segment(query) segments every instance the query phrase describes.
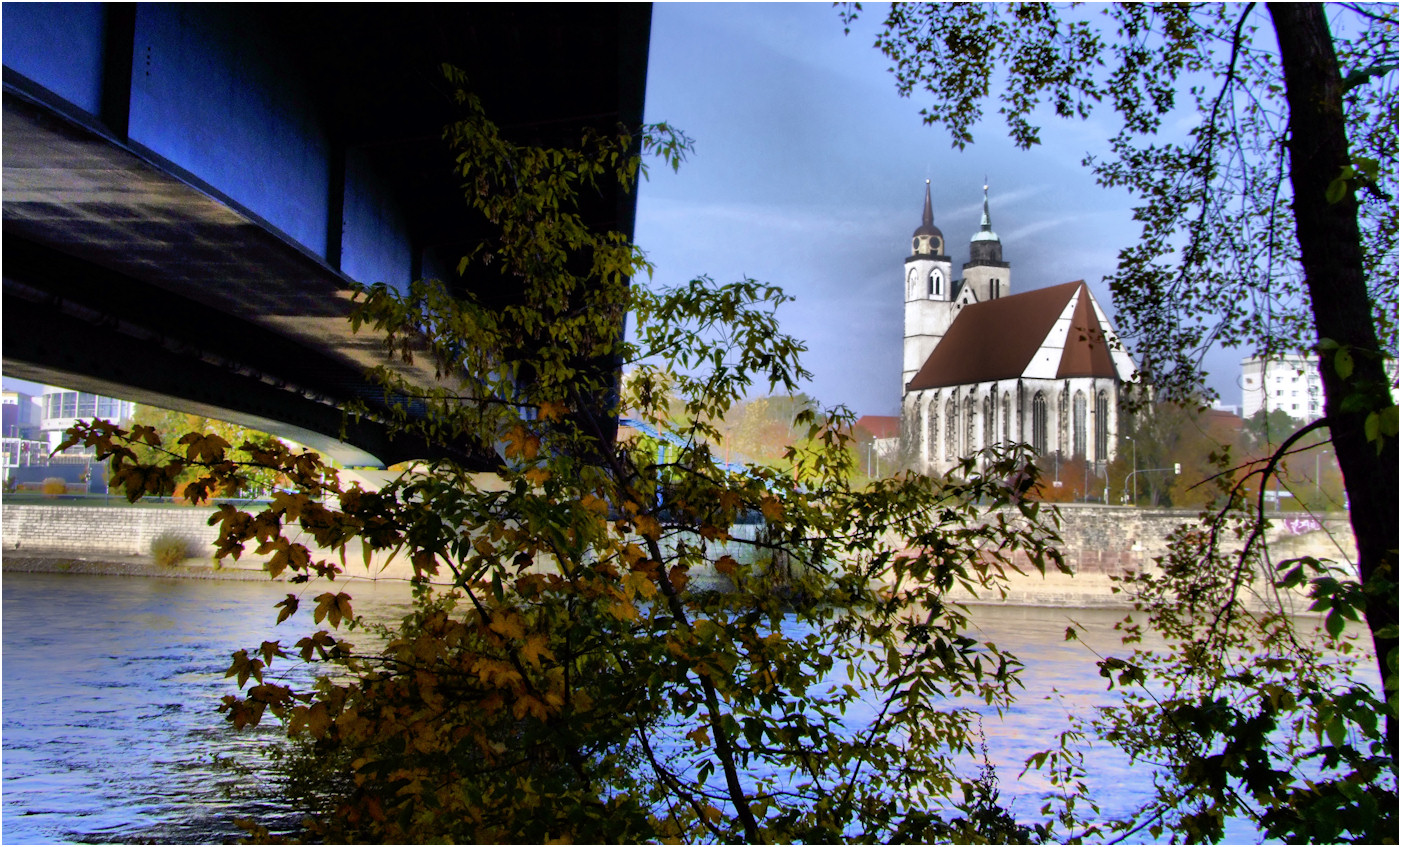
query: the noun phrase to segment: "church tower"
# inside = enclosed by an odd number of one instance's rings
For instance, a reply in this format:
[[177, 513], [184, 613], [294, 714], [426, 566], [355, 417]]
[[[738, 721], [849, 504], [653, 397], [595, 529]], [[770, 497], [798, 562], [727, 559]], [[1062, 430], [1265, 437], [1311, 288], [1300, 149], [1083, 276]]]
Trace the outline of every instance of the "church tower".
[[926, 191], [921, 225], [913, 232], [911, 255], [904, 261], [905, 287], [905, 319], [902, 390], [923, 364], [947, 330], [954, 316], [951, 301], [954, 294], [950, 258], [946, 255], [943, 233], [934, 225], [929, 180], [926, 180]]
[[970, 241], [970, 261], [963, 265], [963, 285], [970, 288], [979, 303], [1010, 295], [1010, 265], [1003, 261], [1002, 246], [998, 237], [991, 229], [988, 196], [988, 187], [985, 183], [981, 225], [979, 231], [973, 235]]

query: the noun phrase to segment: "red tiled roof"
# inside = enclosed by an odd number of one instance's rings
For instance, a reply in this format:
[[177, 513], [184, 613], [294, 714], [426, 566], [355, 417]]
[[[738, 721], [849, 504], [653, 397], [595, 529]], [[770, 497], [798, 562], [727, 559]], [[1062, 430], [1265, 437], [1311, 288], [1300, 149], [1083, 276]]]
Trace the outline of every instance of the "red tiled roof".
[[1076, 376], [1116, 377], [1117, 373], [1104, 338], [1106, 331], [1100, 324], [1083, 280], [964, 306], [943, 338], [908, 385], [909, 391], [1020, 378], [1074, 294], [1084, 289], [1074, 312], [1057, 371], [1057, 378]]
[[900, 424], [900, 418], [893, 416], [864, 415], [856, 421], [855, 426], [865, 430], [874, 438], [878, 439], [893, 438], [899, 436]]
[[1080, 286], [1084, 289], [1075, 308], [1056, 378], [1107, 376], [1114, 376], [1116, 372], [1110, 353], [1105, 330], [1100, 324], [1087, 289], [1082, 282]]
[[1205, 411], [1206, 422], [1208, 426], [1221, 426], [1232, 432], [1239, 432], [1243, 427], [1243, 420], [1239, 415], [1226, 410], [1213, 408]]

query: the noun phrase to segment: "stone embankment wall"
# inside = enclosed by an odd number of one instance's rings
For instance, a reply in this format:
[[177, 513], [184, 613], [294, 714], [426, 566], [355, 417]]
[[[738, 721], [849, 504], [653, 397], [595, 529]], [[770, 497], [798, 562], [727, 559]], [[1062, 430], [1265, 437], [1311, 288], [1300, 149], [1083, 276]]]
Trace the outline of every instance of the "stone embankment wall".
[[5, 505], [0, 508], [0, 532], [3, 536], [3, 550], [5, 554], [39, 552], [95, 556], [128, 556], [149, 554], [151, 542], [163, 533], [173, 533], [211, 548], [218, 535], [217, 528], [207, 525], [209, 509], [185, 508], [172, 509], [45, 505]]
[[[1124, 507], [1073, 504], [1061, 506], [1063, 551], [1074, 575], [1032, 573], [1011, 579], [1008, 597], [998, 603], [1075, 606], [1122, 605], [1123, 599], [1112, 591], [1111, 577], [1147, 568], [1166, 551], [1166, 539], [1179, 525], [1199, 522], [1195, 511], [1147, 510]], [[152, 540], [163, 533], [175, 533], [211, 550], [218, 529], [207, 524], [210, 510], [198, 507], [173, 509], [7, 504], [0, 513], [4, 555], [70, 555], [94, 558], [148, 556]], [[1275, 560], [1305, 555], [1342, 560], [1355, 559], [1347, 516], [1340, 514], [1321, 519], [1280, 516], [1266, 536]], [[370, 569], [373, 576], [400, 578], [409, 576], [406, 562], [400, 557], [389, 563], [375, 562]], [[754, 554], [741, 540], [713, 553], [729, 552], [741, 561]], [[708, 587], [724, 584], [717, 574], [692, 574], [695, 584]], [[735, 527], [735, 538], [752, 538], [755, 527]], [[260, 567], [258, 557], [247, 554], [239, 564], [244, 567]], [[354, 570], [358, 570], [358, 551], [347, 552]]]
[[[1078, 606], [1128, 606], [1124, 597], [1114, 591], [1113, 577], [1154, 568], [1154, 560], [1166, 554], [1169, 538], [1181, 525], [1199, 525], [1201, 516], [1197, 510], [1150, 510], [1131, 507], [1078, 504], [1062, 504], [1061, 550], [1074, 576], [1054, 572], [1011, 575], [1007, 598], [968, 598], [980, 602], [996, 602], [1017, 605]], [[1323, 559], [1355, 561], [1355, 547], [1346, 514], [1313, 517], [1282, 514], [1274, 517], [1265, 539], [1274, 562], [1307, 555]], [[1243, 541], [1229, 537], [1221, 543], [1224, 550], [1239, 550]], [[1307, 608], [1307, 602], [1295, 602], [1296, 610]]]

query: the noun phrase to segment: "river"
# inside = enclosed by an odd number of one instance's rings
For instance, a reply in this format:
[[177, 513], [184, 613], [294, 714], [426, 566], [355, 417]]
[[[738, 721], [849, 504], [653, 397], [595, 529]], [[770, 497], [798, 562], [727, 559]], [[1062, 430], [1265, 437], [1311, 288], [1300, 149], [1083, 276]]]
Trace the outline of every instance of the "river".
[[[221, 697], [235, 690], [223, 674], [232, 651], [270, 640], [294, 641], [301, 632], [275, 628], [273, 604], [285, 597], [287, 586], [274, 583], [52, 574], [6, 573], [3, 579], [3, 808], [0, 837], [6, 843], [104, 842], [213, 843], [233, 841], [242, 835], [233, 818], [275, 816], [279, 811], [267, 805], [270, 787], [253, 775], [215, 765], [222, 756], [257, 764], [256, 748], [278, 734], [271, 724], [254, 732], [234, 733], [215, 710]], [[1043, 785], [1032, 778], [1019, 782], [1020, 763], [1032, 752], [1052, 746], [1068, 715], [1110, 701], [1088, 649], [1112, 650], [1118, 642], [1112, 626], [1124, 613], [1108, 610], [982, 607], [973, 610], [983, 637], [1017, 654], [1025, 664], [1026, 690], [1006, 719], [985, 721], [991, 758], [998, 767], [1004, 803], [1011, 800], [1020, 819], [1035, 818]], [[1151, 775], [1112, 750], [1093, 752], [1091, 790], [1106, 814], [1124, 813], [1150, 793]], [[363, 583], [350, 588], [358, 612], [378, 620], [396, 619], [410, 605], [407, 589], [400, 583]], [[1062, 637], [1070, 617], [1086, 628], [1083, 642], [1065, 642]], [[1237, 822], [1228, 832], [1227, 841], [1256, 840], [1253, 830]]]

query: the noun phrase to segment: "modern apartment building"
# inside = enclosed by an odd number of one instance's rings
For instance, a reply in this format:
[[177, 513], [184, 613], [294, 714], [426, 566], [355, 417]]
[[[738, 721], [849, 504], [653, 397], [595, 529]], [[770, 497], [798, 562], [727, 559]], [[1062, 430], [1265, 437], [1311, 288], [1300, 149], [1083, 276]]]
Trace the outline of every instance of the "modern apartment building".
[[1304, 425], [1324, 415], [1323, 387], [1316, 356], [1289, 355], [1267, 361], [1260, 357], [1249, 357], [1242, 360], [1242, 418], [1248, 420], [1261, 410], [1281, 410]]

